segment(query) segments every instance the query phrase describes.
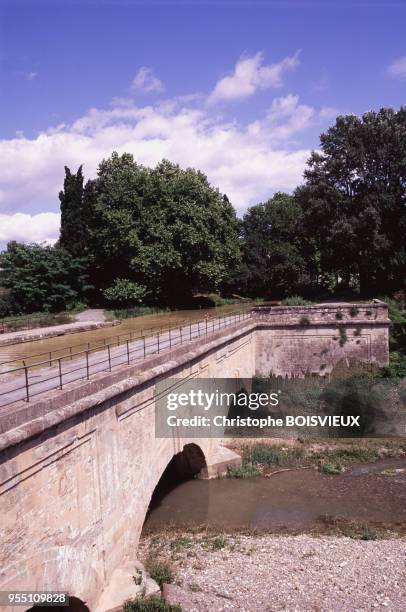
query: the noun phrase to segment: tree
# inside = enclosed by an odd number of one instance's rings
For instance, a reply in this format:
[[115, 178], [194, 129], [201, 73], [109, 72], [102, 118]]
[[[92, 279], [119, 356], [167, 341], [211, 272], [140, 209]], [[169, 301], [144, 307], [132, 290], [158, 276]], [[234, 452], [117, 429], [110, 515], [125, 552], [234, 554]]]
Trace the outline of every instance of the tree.
[[239, 262], [238, 225], [234, 210], [226, 197], [210, 185], [205, 175], [193, 169], [182, 170], [179, 166], [164, 160], [151, 170], [137, 164], [131, 154], [114, 154], [100, 164], [97, 179], [86, 184], [84, 197], [85, 205], [89, 211], [88, 220], [89, 247], [92, 255], [92, 274], [95, 284], [104, 290], [115, 285], [118, 278], [143, 286], [151, 300], [169, 304], [180, 304], [196, 291], [215, 291], [227, 275]]
[[338, 117], [334, 126], [320, 136], [321, 152], [312, 152], [305, 175], [306, 183], [295, 192], [295, 199], [302, 209], [304, 231], [319, 257], [320, 272], [334, 273], [339, 281], [347, 285], [355, 279], [359, 284], [361, 292], [365, 296], [390, 292], [401, 287], [404, 282], [406, 270], [406, 106], [397, 112], [389, 108], [382, 108], [379, 112], [371, 111], [360, 117], [350, 115]]
[[86, 278], [81, 261], [73, 258], [67, 251], [59, 247], [43, 246], [36, 244], [22, 244], [15, 242], [10, 242], [1, 256], [1, 265], [2, 269], [0, 277], [1, 285], [9, 291], [9, 298], [16, 313], [27, 313], [37, 311], [58, 311], [63, 310], [73, 304], [81, 298], [86, 287]]
[[75, 257], [82, 257], [86, 254], [88, 245], [86, 227], [87, 229], [87, 212], [84, 205], [84, 201], [83, 197], [84, 193], [83, 183], [84, 179], [83, 175], [82, 166], [80, 166], [76, 174], [72, 173], [66, 165], [65, 170], [64, 189], [59, 193], [61, 216], [61, 224], [59, 244]]
[[304, 261], [301, 249], [301, 210], [292, 197], [285, 193], [277, 193], [268, 201], [249, 208], [242, 221], [242, 249], [241, 290], [252, 296], [280, 297], [290, 294], [297, 289], [304, 271]]

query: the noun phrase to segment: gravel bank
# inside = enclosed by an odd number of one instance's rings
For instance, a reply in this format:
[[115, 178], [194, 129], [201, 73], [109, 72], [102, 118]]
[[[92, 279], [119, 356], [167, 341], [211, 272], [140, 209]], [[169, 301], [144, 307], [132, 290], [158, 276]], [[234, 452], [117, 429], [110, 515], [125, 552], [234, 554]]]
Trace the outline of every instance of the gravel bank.
[[156, 557], [170, 559], [176, 573], [176, 581], [184, 592], [182, 611], [187, 612], [217, 612], [229, 610], [246, 612], [287, 611], [303, 612], [388, 610], [399, 612], [406, 609], [406, 539], [363, 541], [331, 536], [313, 537], [307, 535], [293, 536], [246, 536], [240, 535], [220, 537], [184, 534], [186, 536], [166, 540], [156, 537], [143, 539], [139, 551], [143, 559], [151, 550]]

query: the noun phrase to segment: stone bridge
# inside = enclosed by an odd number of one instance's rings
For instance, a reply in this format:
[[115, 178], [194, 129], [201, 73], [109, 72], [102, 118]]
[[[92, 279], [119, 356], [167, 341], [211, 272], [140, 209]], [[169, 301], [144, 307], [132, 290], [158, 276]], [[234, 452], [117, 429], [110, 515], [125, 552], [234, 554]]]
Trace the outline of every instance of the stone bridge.
[[250, 378], [255, 374], [293, 376], [309, 374], [327, 375], [339, 362], [349, 365], [352, 359], [382, 366], [388, 362], [388, 319], [386, 306], [380, 302], [364, 305], [330, 304], [301, 307], [255, 308], [248, 319], [135, 364], [125, 365], [110, 373], [96, 374], [92, 380], [73, 383], [62, 390], [45, 393], [32, 404], [18, 403], [0, 416], [0, 508], [1, 518], [0, 569], [0, 590], [63, 590], [87, 603], [90, 610], [105, 610], [109, 608], [104, 593], [114, 590], [114, 577], [119, 569], [134, 564], [140, 534], [153, 491], [170, 460], [178, 454], [193, 472], [208, 477], [221, 473], [235, 457], [214, 439], [156, 439], [154, 428], [154, 414], [156, 382], [169, 377], [185, 380], [195, 377], [215, 378]]

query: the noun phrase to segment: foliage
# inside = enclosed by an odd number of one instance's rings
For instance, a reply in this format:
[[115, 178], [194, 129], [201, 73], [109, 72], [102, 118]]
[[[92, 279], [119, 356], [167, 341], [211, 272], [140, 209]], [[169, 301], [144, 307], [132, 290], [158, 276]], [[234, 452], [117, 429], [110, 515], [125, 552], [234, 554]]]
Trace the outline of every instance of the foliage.
[[87, 225], [87, 211], [84, 202], [84, 189], [83, 185], [84, 179], [81, 165], [76, 174], [72, 173], [69, 168], [65, 166], [65, 170], [64, 189], [59, 193], [61, 216], [61, 224], [59, 244], [74, 257], [82, 258], [86, 255], [88, 248]]
[[341, 474], [343, 470], [341, 465], [337, 463], [326, 462], [321, 465], [320, 469], [323, 473], [331, 475], [334, 475]]
[[78, 298], [86, 292], [87, 286], [87, 281], [82, 260], [72, 258], [68, 252], [59, 247], [43, 246], [36, 244], [22, 244], [15, 242], [10, 242], [6, 250], [1, 256], [1, 270], [0, 282], [9, 292], [9, 297], [12, 302], [12, 309], [14, 313], [25, 313], [37, 311], [59, 311], [67, 309], [70, 304], [77, 302]]
[[117, 278], [123, 278], [147, 289], [151, 301], [169, 304], [178, 304], [196, 291], [214, 291], [237, 264], [239, 257], [237, 222], [234, 210], [227, 198], [210, 185], [205, 175], [193, 169], [182, 170], [179, 166], [164, 160], [151, 170], [135, 163], [132, 155], [114, 153], [110, 158], [101, 162], [96, 179], [87, 183], [84, 192], [84, 207], [88, 211], [87, 220], [89, 248], [91, 253], [91, 274], [97, 287], [105, 289], [113, 285]]
[[255, 477], [260, 475], [258, 468], [250, 462], [245, 462], [240, 466], [229, 466], [228, 471], [228, 476], [231, 478], [242, 479]]
[[103, 294], [107, 301], [116, 304], [121, 305], [137, 303], [141, 303], [146, 294], [146, 288], [143, 286], [126, 279], [116, 278], [111, 286], [104, 290]]
[[160, 587], [165, 583], [172, 583], [174, 580], [174, 573], [171, 565], [167, 562], [151, 556], [146, 559], [145, 564], [145, 569], [153, 579], [157, 582]]
[[122, 320], [123, 319], [132, 318], [149, 315], [156, 314], [164, 313], [170, 310], [156, 307], [146, 306], [136, 306], [138, 307], [124, 308], [117, 308], [113, 310], [106, 311], [105, 313], [107, 320], [118, 319]]
[[242, 262], [239, 283], [237, 290], [252, 296], [277, 297], [288, 295], [299, 285], [305, 264], [302, 253], [301, 234], [301, 212], [300, 208], [291, 195], [283, 193], [277, 193], [268, 201], [249, 208], [243, 218], [241, 226], [242, 244]]
[[283, 305], [292, 306], [308, 305], [312, 303], [299, 295], [294, 295], [290, 297], [288, 297], [283, 299], [282, 302]]
[[125, 602], [123, 608], [123, 612], [181, 612], [180, 606], [166, 602], [165, 600], [159, 597], [155, 596], [151, 596], [147, 597], [138, 597], [134, 599]]
[[305, 236], [313, 251], [312, 257], [319, 273], [333, 273], [347, 287], [354, 283], [358, 284], [363, 295], [368, 296], [382, 290], [392, 291], [401, 287], [404, 281], [406, 265], [406, 245], [404, 238], [406, 230], [406, 107], [401, 107], [398, 112], [386, 107], [377, 112], [371, 110], [360, 117], [353, 115], [339, 116], [334, 126], [321, 135], [321, 152], [312, 152], [305, 175], [306, 184], [295, 192], [295, 201], [302, 211], [301, 217]]

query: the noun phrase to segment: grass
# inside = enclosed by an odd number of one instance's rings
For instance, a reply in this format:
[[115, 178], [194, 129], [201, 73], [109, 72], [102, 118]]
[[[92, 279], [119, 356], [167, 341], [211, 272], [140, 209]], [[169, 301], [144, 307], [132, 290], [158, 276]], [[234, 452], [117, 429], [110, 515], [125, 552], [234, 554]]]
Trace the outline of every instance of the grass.
[[251, 463], [244, 463], [240, 466], [234, 467], [230, 466], [228, 469], [228, 476], [231, 478], [242, 479], [256, 477], [260, 475], [260, 470], [256, 466]]
[[145, 306], [137, 306], [137, 307], [118, 309], [108, 310], [105, 312], [106, 320], [122, 319], [133, 318], [147, 315], [164, 313], [169, 312], [169, 308], [164, 308]]
[[326, 462], [321, 465], [320, 470], [321, 471], [326, 474], [330, 475], [334, 475], [341, 474], [343, 470], [342, 466], [341, 465], [336, 463]]
[[261, 475], [266, 468], [278, 466], [295, 468], [304, 467], [315, 467], [325, 474], [341, 474], [346, 466], [355, 463], [372, 463], [381, 458], [381, 452], [384, 447], [386, 456], [397, 456], [398, 451], [404, 451], [406, 447], [406, 441], [393, 441], [371, 440], [356, 443], [352, 440], [346, 441], [340, 439], [340, 445], [335, 448], [330, 446], [337, 444], [334, 440], [329, 440], [325, 448], [320, 448], [322, 442], [318, 438], [316, 450], [312, 448], [313, 442], [309, 441], [296, 446], [282, 447], [275, 444], [264, 442], [258, 442], [251, 444], [241, 444], [231, 445], [234, 450], [242, 455], [242, 465], [238, 467], [229, 467], [228, 476], [232, 478], [252, 478]]
[[299, 459], [303, 458], [304, 454], [304, 450], [300, 447], [283, 449], [277, 446], [264, 443], [256, 443], [251, 446], [244, 447], [243, 452], [243, 462], [251, 462], [258, 465], [259, 464], [269, 466], [277, 466], [284, 465], [295, 462]]
[[307, 305], [311, 304], [311, 302], [298, 295], [294, 295], [286, 298], [282, 300], [282, 305], [293, 306]]
[[34, 313], [30, 315], [23, 315], [16, 317], [9, 317], [0, 319], [0, 326], [1, 328], [5, 327], [5, 332], [9, 332], [32, 329], [43, 327], [58, 325], [72, 322], [73, 318], [70, 314], [66, 312], [60, 313]]
[[166, 561], [161, 560], [155, 557], [149, 556], [145, 562], [145, 568], [148, 573], [158, 584], [162, 588], [163, 583], [172, 583], [174, 580], [174, 573], [171, 565]]
[[385, 532], [365, 523], [361, 523], [343, 518], [339, 516], [323, 515], [321, 519], [325, 526], [329, 528], [333, 534], [337, 534], [357, 540], [372, 541], [379, 539], [385, 536]]
[[134, 599], [125, 602], [123, 608], [123, 612], [182, 612], [181, 607], [177, 605], [171, 604], [167, 602], [159, 597], [155, 596], [151, 596], [149, 597], [138, 597]]

